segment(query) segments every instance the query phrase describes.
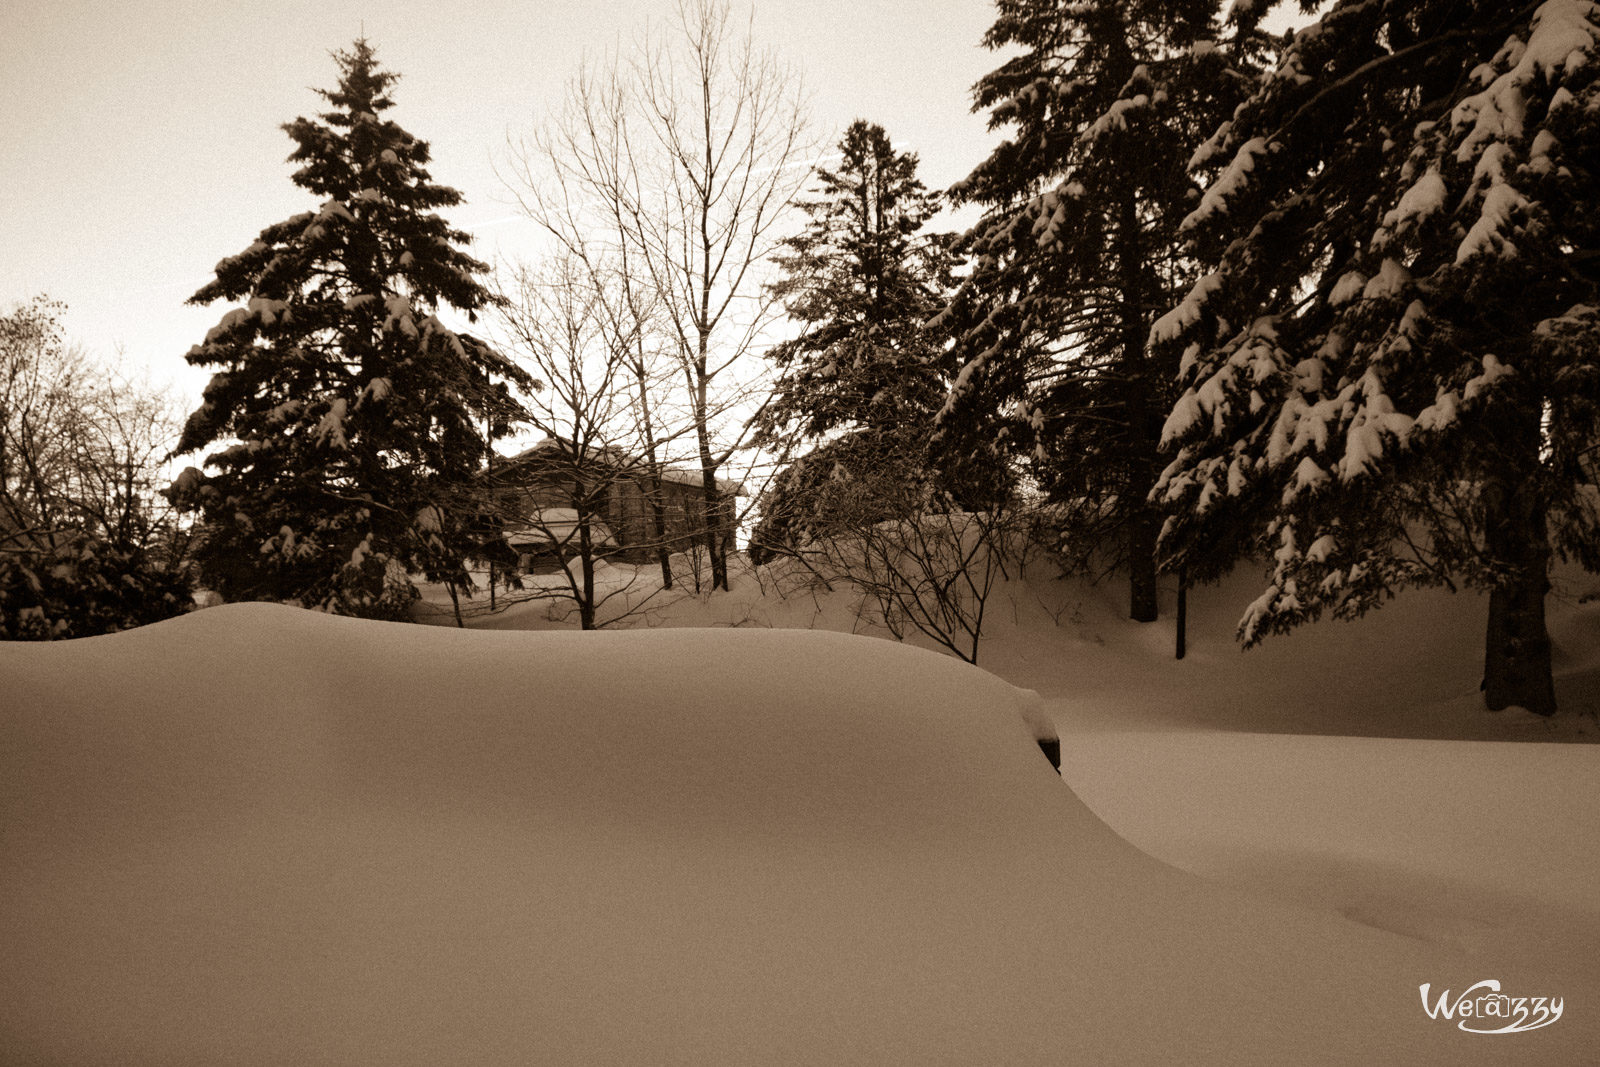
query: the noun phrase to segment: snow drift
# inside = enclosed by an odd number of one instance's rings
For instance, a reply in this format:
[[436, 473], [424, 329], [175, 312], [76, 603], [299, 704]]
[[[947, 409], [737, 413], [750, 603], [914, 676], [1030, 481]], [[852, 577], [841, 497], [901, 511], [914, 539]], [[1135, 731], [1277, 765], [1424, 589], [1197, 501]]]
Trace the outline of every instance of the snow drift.
[[[1512, 1039], [1518, 1063], [1577, 1063], [1588, 1053], [1594, 990], [1552, 988], [1533, 970], [1482, 966], [1441, 947], [1202, 881], [1157, 862], [1117, 837], [1072, 794], [1037, 750], [1032, 696], [963, 663], [887, 642], [819, 632], [671, 630], [617, 633], [484, 633], [362, 622], [260, 604], [218, 608], [125, 634], [52, 645], [0, 645], [0, 1062], [67, 1064], [739, 1064], [1504, 1062]], [[1487, 977], [1522, 995], [1564, 995], [1569, 1019], [1511, 1039], [1470, 1035], [1423, 1013], [1418, 985], [1461, 990]]]

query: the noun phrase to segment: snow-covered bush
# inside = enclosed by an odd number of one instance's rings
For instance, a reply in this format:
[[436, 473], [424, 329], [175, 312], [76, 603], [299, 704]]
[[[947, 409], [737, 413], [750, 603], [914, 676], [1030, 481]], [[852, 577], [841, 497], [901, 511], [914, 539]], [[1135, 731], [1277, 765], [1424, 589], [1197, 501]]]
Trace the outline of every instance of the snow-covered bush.
[[47, 640], [83, 637], [115, 632], [172, 617], [186, 610], [191, 601], [189, 577], [182, 571], [157, 564], [141, 551], [114, 546], [80, 533], [47, 548], [0, 550], [0, 640]]

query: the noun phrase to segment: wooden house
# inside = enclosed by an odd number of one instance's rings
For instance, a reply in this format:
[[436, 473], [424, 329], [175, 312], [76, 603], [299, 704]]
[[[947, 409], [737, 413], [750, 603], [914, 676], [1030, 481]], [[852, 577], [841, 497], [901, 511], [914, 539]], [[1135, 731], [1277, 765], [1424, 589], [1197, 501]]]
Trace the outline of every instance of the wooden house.
[[[613, 448], [580, 449], [562, 438], [547, 438], [523, 452], [495, 463], [489, 477], [501, 513], [509, 519], [505, 540], [518, 552], [523, 570], [544, 570], [578, 554], [584, 516], [588, 516], [589, 538], [596, 556], [642, 562], [655, 558], [662, 546], [670, 553], [684, 552], [705, 537], [704, 500], [701, 471], [665, 466], [653, 471], [644, 459]], [[722, 497], [720, 535], [732, 537], [736, 499], [743, 491], [735, 482], [718, 479]]]

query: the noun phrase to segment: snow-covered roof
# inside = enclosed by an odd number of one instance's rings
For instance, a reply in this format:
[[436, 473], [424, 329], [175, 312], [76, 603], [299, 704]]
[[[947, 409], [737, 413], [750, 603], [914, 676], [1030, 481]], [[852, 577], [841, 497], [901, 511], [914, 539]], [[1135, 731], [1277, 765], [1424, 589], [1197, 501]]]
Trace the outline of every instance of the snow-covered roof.
[[[557, 437], [546, 437], [534, 445], [512, 456], [499, 459], [502, 469], [514, 467], [537, 457], [549, 454], [572, 454], [575, 450], [571, 443]], [[599, 463], [609, 463], [621, 470], [638, 470], [641, 474], [649, 468], [645, 458], [611, 446], [591, 446], [584, 451]], [[691, 486], [701, 486], [703, 477], [700, 469], [678, 466], [661, 466], [658, 472], [663, 482]], [[717, 477], [717, 486], [722, 493], [738, 496], [747, 495], [747, 490], [741, 480]]]

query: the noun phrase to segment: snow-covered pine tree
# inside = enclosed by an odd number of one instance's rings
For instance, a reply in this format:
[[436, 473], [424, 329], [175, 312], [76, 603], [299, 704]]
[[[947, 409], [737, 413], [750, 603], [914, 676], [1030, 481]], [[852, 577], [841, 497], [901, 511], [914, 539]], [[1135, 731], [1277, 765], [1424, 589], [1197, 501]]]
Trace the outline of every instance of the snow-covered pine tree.
[[939, 198], [916, 177], [917, 155], [896, 151], [883, 127], [860, 120], [851, 124], [839, 144], [837, 169], [816, 168], [819, 197], [799, 204], [809, 220], [803, 232], [783, 242], [783, 251], [772, 258], [785, 275], [769, 289], [803, 332], [768, 352], [780, 375], [761, 422], [768, 439], [795, 432], [814, 440], [842, 427], [890, 429], [908, 420], [922, 421], [939, 408], [945, 390], [938, 349], [921, 331], [922, 322], [941, 308], [950, 284], [951, 259], [940, 237], [921, 233], [925, 224], [939, 209]]
[[881, 466], [896, 466], [910, 483], [941, 480], [931, 471], [906, 468], [906, 457], [927, 450], [907, 447], [910, 440], [924, 441], [951, 381], [954, 361], [943, 345], [924, 329], [924, 323], [942, 308], [952, 285], [948, 238], [923, 232], [926, 221], [939, 211], [939, 198], [916, 177], [917, 154], [897, 151], [883, 127], [859, 119], [849, 126], [838, 146], [838, 166], [816, 169], [817, 197], [799, 204], [809, 219], [803, 231], [783, 242], [783, 251], [772, 258], [784, 275], [768, 289], [802, 331], [768, 352], [778, 374], [771, 397], [762, 408], [758, 443], [776, 452], [803, 454], [779, 473], [762, 500], [763, 519], [752, 537], [755, 556], [803, 537], [815, 522], [821, 481], [857, 473], [882, 477]]
[[345, 613], [398, 615], [414, 594], [408, 572], [467, 584], [464, 560], [479, 519], [473, 485], [494, 436], [504, 434], [519, 409], [503, 385], [531, 386], [527, 374], [482, 342], [446, 327], [437, 314], [447, 304], [471, 317], [492, 298], [476, 276], [488, 268], [459, 248], [471, 239], [435, 213], [462, 200], [457, 190], [434, 184], [426, 168], [430, 148], [384, 116], [397, 75], [381, 69], [365, 39], [335, 54], [340, 73], [337, 89], [317, 91], [333, 106], [316, 120], [300, 118], [283, 127], [295, 143], [293, 181], [320, 199], [318, 208], [266, 227], [247, 249], [218, 263], [215, 276], [189, 302], [239, 301], [186, 357], [194, 365], [218, 368], [183, 431], [179, 453], [226, 444], [205, 458], [208, 474], [190, 467], [174, 484], [172, 496], [200, 510], [202, 582], [231, 599], [280, 599]]
[[1273, 552], [1270, 585], [1239, 624], [1247, 644], [1316, 616], [1356, 617], [1404, 586], [1463, 583], [1489, 592], [1483, 685], [1487, 705], [1552, 713], [1556, 707], [1544, 610], [1554, 552], [1600, 568], [1600, 492], [1596, 492], [1600, 382], [1600, 6], [1588, 0], [1339, 0], [1319, 23], [1300, 32], [1276, 69], [1201, 154], [1227, 163], [1185, 225], [1211, 268], [1152, 331], [1155, 342], [1181, 350], [1183, 392], [1167, 420], [1163, 439], [1177, 450], [1154, 495], [1174, 510], [1162, 538], [1170, 556], [1203, 558], [1224, 540]]
[[1009, 136], [952, 193], [957, 201], [983, 205], [987, 212], [959, 243], [972, 268], [940, 323], [956, 333], [961, 369], [940, 421], [944, 448], [957, 453], [998, 448], [1019, 458], [1062, 509], [1062, 544], [1114, 539], [1130, 575], [1130, 615], [1141, 622], [1157, 618], [1155, 543], [1160, 516], [1144, 502], [1161, 466], [1156, 446], [1162, 417], [1170, 403], [1175, 364], [1146, 350], [1149, 326], [1192, 278], [1192, 264], [1179, 255], [1178, 225], [1199, 193], [1186, 165], [1192, 153], [1242, 97], [1263, 46], [1255, 5], [1236, 4], [1230, 25], [1220, 19], [1221, 0], [997, 0], [998, 17], [983, 41], [990, 49], [1019, 51], [974, 87], [975, 110], [988, 108], [990, 129], [1009, 128]]

